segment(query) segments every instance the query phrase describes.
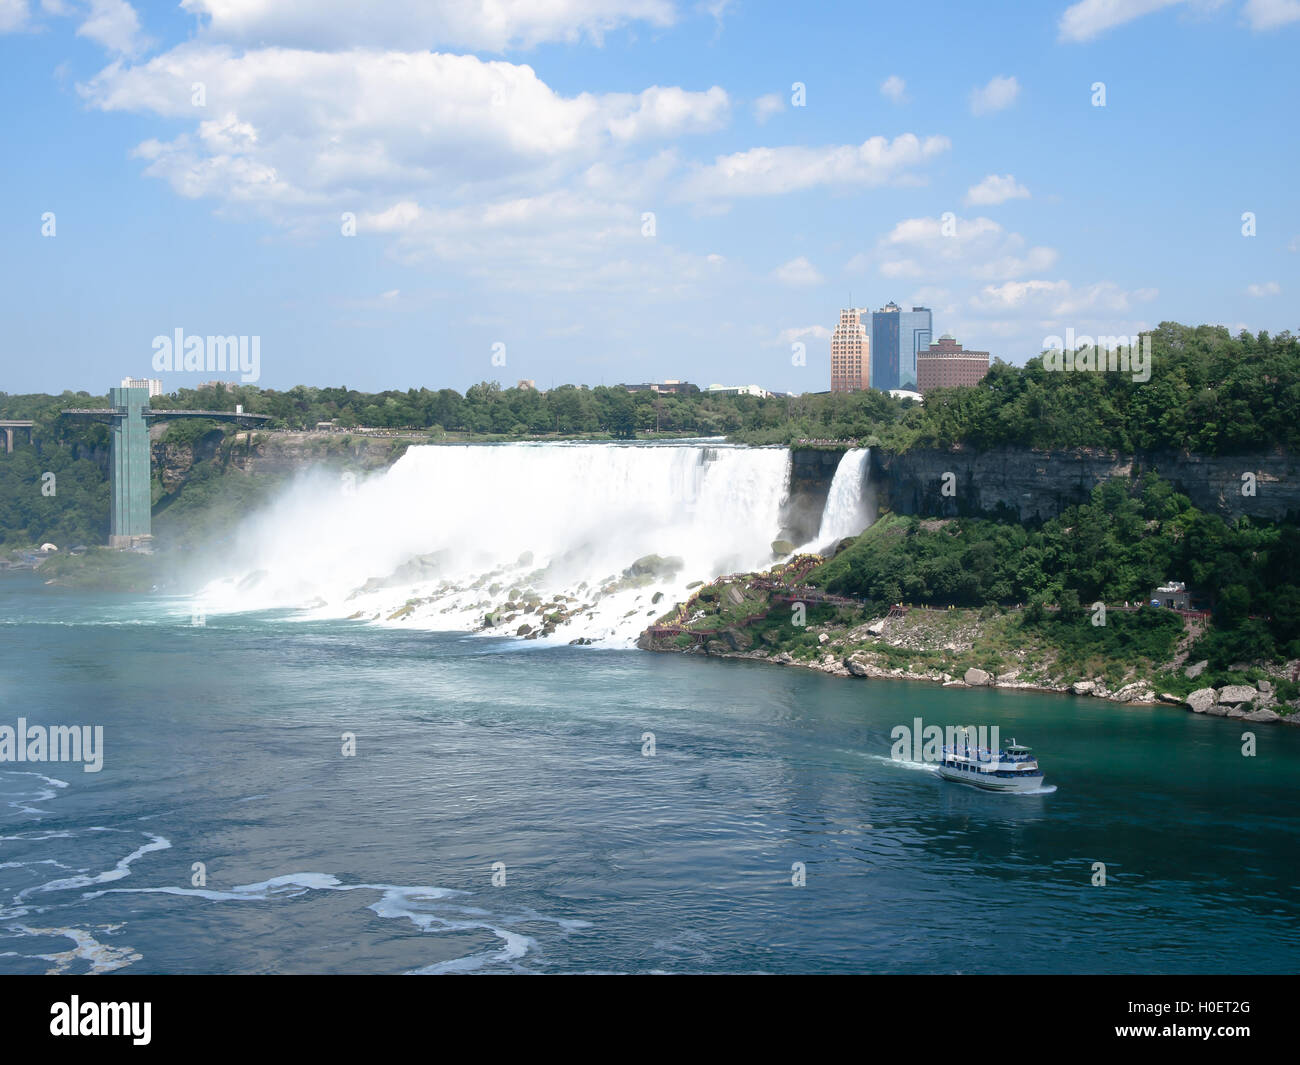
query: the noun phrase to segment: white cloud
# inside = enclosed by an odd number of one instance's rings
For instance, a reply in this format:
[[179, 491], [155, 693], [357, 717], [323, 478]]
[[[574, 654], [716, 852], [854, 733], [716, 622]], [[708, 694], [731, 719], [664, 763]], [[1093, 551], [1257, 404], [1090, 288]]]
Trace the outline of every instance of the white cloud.
[[1276, 28], [1283, 25], [1300, 20], [1300, 0], [1247, 0], [1242, 13], [1253, 30], [1262, 31]]
[[1011, 174], [1001, 176], [989, 175], [978, 184], [969, 189], [965, 197], [965, 204], [972, 206], [991, 206], [1000, 204], [1012, 199], [1029, 198], [1030, 194], [1026, 187], [1017, 183]]
[[1256, 298], [1263, 298], [1278, 295], [1281, 290], [1280, 285], [1274, 281], [1270, 281], [1262, 284], [1252, 284], [1248, 285], [1246, 291], [1249, 296]]
[[785, 284], [799, 286], [812, 285], [821, 283], [823, 279], [821, 275], [805, 257], [801, 256], [786, 263], [773, 272], [774, 278]]
[[313, 0], [309, 3], [284, 0], [182, 0], [181, 8], [207, 19], [203, 32], [208, 38], [257, 45], [270, 40], [290, 47], [344, 49], [359, 47], [418, 49], [451, 46], [498, 52], [513, 48], [528, 48], [544, 42], [589, 40], [600, 43], [605, 33], [635, 21], [666, 28], [677, 20], [673, 0], [482, 0], [471, 2], [413, 3], [408, 0]]
[[763, 124], [773, 115], [785, 109], [784, 97], [778, 93], [771, 93], [759, 97], [754, 103], [754, 117], [759, 124]]
[[1006, 282], [1000, 285], [986, 285], [969, 302], [972, 309], [993, 313], [1012, 311], [1045, 316], [1044, 326], [1059, 324], [1054, 319], [1101, 313], [1129, 312], [1135, 303], [1149, 302], [1158, 296], [1158, 290], [1149, 288], [1126, 291], [1113, 282], [1106, 281], [1076, 288], [1068, 281], [1027, 280]]
[[1159, 10], [1189, 2], [1187, 0], [1081, 0], [1071, 6], [1062, 14], [1058, 26], [1060, 40], [1079, 43], [1090, 41], [1110, 29]]
[[899, 279], [931, 279], [962, 277], [978, 280], [997, 281], [1049, 269], [1057, 260], [1057, 250], [1044, 246], [1029, 246], [1020, 234], [1008, 232], [996, 222], [985, 217], [970, 219], [954, 218], [949, 232], [942, 218], [922, 217], [903, 220], [879, 241], [872, 257], [882, 276]]
[[904, 80], [896, 75], [891, 75], [881, 84], [880, 93], [895, 103], [902, 103], [906, 101], [905, 84]]
[[922, 286], [914, 291], [908, 304], [934, 307], [934, 306], [946, 304], [951, 300], [951, 292], [946, 288], [931, 286]]
[[[338, 237], [344, 212], [356, 215], [358, 239], [381, 238], [392, 256], [406, 263], [452, 262], [463, 275], [499, 290], [627, 292], [643, 289], [649, 298], [682, 291], [697, 297], [700, 283], [718, 274], [718, 265], [672, 247], [661, 219], [657, 241], [641, 236], [641, 213], [666, 209], [672, 185], [684, 175], [674, 140], [727, 122], [731, 102], [720, 87], [698, 92], [658, 85], [636, 93], [562, 95], [544, 83], [530, 66], [441, 53], [358, 50], [335, 53], [268, 47], [245, 51], [197, 39], [137, 65], [115, 62], [78, 90], [93, 109], [139, 113], [192, 123], [188, 131], [142, 142], [135, 150], [148, 175], [167, 181], [179, 196], [213, 199], [223, 215], [268, 218], [290, 235], [318, 240]], [[193, 82], [206, 85], [207, 107], [190, 103]]]
[[1002, 110], [1012, 105], [1019, 95], [1020, 87], [1015, 76], [995, 76], [985, 85], [972, 90], [970, 101], [971, 112], [977, 116]]
[[27, 0], [0, 0], [0, 33], [14, 32], [25, 27], [30, 13]]
[[711, 165], [699, 168], [687, 183], [683, 191], [688, 198], [698, 198], [775, 195], [826, 185], [876, 186], [901, 178], [906, 171], [932, 159], [948, 150], [950, 143], [947, 137], [932, 136], [923, 140], [908, 132], [891, 140], [878, 135], [860, 144], [810, 148], [799, 146], [754, 149], [720, 157]]
[[132, 57], [143, 51], [148, 42], [142, 35], [138, 15], [132, 6], [124, 0], [90, 0], [90, 8], [87, 16], [76, 31], [77, 35], [93, 40], [112, 53]]
[[280, 201], [290, 188], [303, 198], [380, 195], [388, 201], [395, 190], [437, 187], [450, 194], [497, 195], [513, 181], [555, 179], [567, 169], [618, 156], [619, 147], [715, 128], [726, 120], [730, 103], [720, 87], [699, 93], [658, 85], [641, 92], [563, 97], [541, 81], [531, 67], [445, 54], [359, 51], [333, 54], [273, 48], [236, 53], [228, 47], [187, 43], [136, 67], [113, 64], [79, 89], [91, 105], [107, 111], [151, 112], [171, 119], [192, 117], [191, 83], [205, 83], [209, 108], [226, 117], [201, 122], [195, 136], [183, 135], [166, 145], [148, 143], [153, 173], [196, 195], [222, 194], [216, 175], [233, 167], [275, 175], [276, 180], [256, 182]]
[[831, 338], [833, 332], [821, 324], [798, 327], [785, 328], [778, 333], [776, 344], [784, 346], [807, 337], [820, 340], [827, 340]]

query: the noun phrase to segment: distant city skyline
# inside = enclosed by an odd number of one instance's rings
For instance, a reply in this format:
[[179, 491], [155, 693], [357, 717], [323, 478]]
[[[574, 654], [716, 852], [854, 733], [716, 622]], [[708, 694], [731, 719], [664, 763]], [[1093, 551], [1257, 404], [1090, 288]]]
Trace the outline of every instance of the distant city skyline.
[[[215, 374], [156, 369], [151, 345], [157, 336], [245, 337], [260, 344], [259, 387], [466, 388], [481, 380], [590, 384], [680, 377], [798, 392], [823, 390], [830, 376], [834, 313], [851, 290], [860, 304], [896, 300], [902, 333], [911, 307], [930, 308], [934, 327], [1021, 365], [1053, 334], [1134, 335], [1165, 320], [1276, 332], [1299, 329], [1300, 203], [1292, 188], [1300, 156], [1286, 102], [1300, 97], [1300, 5], [1279, 0], [961, 5], [917, 0], [905, 18], [934, 32], [896, 33], [878, 64], [828, 63], [825, 58], [880, 28], [876, 12], [850, 4], [806, 11], [772, 3], [566, 0], [552, 5], [423, 5], [375, 0], [361, 14], [255, 0], [144, 4], [0, 0], [0, 79], [8, 105], [0, 141], [0, 283], [6, 313], [4, 391], [102, 390], [124, 376], [191, 388]], [[909, 377], [911, 353], [899, 343], [898, 384]]]

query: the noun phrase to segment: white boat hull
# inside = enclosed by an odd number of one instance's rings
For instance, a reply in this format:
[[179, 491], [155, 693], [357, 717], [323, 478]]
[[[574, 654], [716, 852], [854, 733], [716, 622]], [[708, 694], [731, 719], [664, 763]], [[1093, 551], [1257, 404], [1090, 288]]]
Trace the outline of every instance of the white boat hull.
[[941, 764], [937, 767], [939, 775], [947, 780], [994, 792], [1026, 792], [1035, 791], [1043, 787], [1044, 778], [1041, 773], [1006, 776], [996, 776], [990, 773], [963, 770]]

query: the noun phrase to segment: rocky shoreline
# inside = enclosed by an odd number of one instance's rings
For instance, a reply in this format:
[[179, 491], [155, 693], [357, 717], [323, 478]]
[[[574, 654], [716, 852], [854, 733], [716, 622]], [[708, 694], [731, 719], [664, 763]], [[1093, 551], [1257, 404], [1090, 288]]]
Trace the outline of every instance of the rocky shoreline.
[[[1017, 670], [997, 675], [977, 667], [968, 668], [960, 677], [938, 670], [918, 672], [897, 667], [883, 667], [867, 660], [861, 651], [845, 655], [829, 653], [804, 661], [785, 651], [774, 654], [765, 649], [736, 649], [716, 640], [690, 649], [664, 646], [642, 637], [641, 648], [658, 652], [693, 654], [732, 659], [742, 659], [813, 670], [828, 675], [847, 678], [924, 681], [954, 688], [984, 687], [1096, 698], [1134, 707], [1177, 706], [1194, 713], [1242, 720], [1251, 723], [1277, 723], [1300, 725], [1300, 713], [1296, 708], [1278, 703], [1272, 682], [1261, 680], [1254, 685], [1225, 685], [1218, 689], [1211, 687], [1199, 689], [1182, 698], [1167, 692], [1157, 693], [1148, 681], [1137, 680], [1110, 691], [1101, 678], [1058, 684], [1021, 680]], [[883, 635], [886, 618], [863, 627], [874, 635]], [[1185, 675], [1194, 679], [1206, 667], [1204, 662], [1188, 667]], [[1292, 710], [1289, 714], [1279, 713], [1278, 706]]]

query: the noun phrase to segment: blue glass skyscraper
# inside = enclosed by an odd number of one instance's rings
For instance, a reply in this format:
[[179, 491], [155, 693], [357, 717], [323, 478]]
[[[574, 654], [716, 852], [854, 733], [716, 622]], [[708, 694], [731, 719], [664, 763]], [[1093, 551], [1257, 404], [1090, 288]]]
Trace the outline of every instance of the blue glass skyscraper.
[[932, 340], [932, 315], [930, 309], [923, 307], [913, 307], [910, 312], [900, 312], [899, 317], [899, 345], [900, 349], [899, 382], [896, 387], [914, 390], [917, 388], [917, 354], [928, 350]]
[[891, 301], [882, 309], [872, 313], [871, 346], [871, 387], [886, 391], [899, 388], [900, 366], [900, 308]]

